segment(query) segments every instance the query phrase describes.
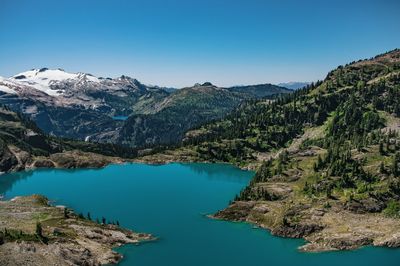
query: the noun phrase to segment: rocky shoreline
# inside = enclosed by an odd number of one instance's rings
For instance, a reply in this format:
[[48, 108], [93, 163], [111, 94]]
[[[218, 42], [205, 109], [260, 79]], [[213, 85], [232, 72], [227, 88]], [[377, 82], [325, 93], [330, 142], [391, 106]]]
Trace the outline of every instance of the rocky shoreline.
[[393, 248], [400, 248], [400, 219], [389, 218], [377, 213], [354, 213], [344, 209], [339, 204], [332, 206], [328, 209], [319, 206], [307, 204], [296, 204], [262, 201], [235, 201], [226, 208], [211, 216], [212, 218], [240, 222], [249, 222], [269, 231], [272, 235], [291, 238], [304, 238], [308, 243], [298, 248], [299, 250], [307, 252], [316, 252], [340, 250], [351, 250], [366, 246], [379, 246]]
[[[304, 238], [308, 243], [298, 249], [305, 252], [316, 252], [340, 250], [351, 250], [366, 246], [380, 246], [394, 248], [400, 248], [400, 219], [386, 217], [381, 213], [372, 211], [377, 208], [373, 202], [353, 203], [354, 207], [344, 204], [340, 201], [330, 201], [328, 207], [325, 203], [302, 198], [293, 199], [294, 193], [291, 182], [277, 182], [264, 183], [264, 187], [275, 199], [271, 201], [235, 201], [225, 209], [209, 216], [210, 218], [238, 222], [247, 222], [269, 231], [275, 236], [293, 238]], [[163, 164], [175, 162], [208, 162], [199, 160], [195, 155], [188, 152], [167, 151], [166, 153], [145, 156], [135, 161], [150, 164]], [[256, 161], [254, 164], [240, 168], [244, 170], [253, 170], [257, 166]]]
[[[235, 201], [225, 209], [209, 217], [217, 219], [242, 222], [248, 222], [270, 231], [272, 235], [283, 237], [306, 239], [307, 244], [298, 248], [305, 252], [315, 252], [339, 250], [350, 250], [359, 248], [363, 246], [381, 246], [395, 248], [400, 247], [400, 219], [389, 218], [380, 213], [372, 213], [357, 207], [355, 210], [339, 201], [329, 201], [330, 207], [325, 206], [326, 202], [316, 202], [304, 199], [293, 199], [293, 192], [290, 182], [272, 182], [264, 185], [275, 199], [271, 201]], [[122, 163], [127, 161], [123, 159], [76, 151], [51, 155], [49, 158], [35, 158], [34, 163], [26, 169], [44, 167], [68, 168], [89, 167], [103, 167], [112, 163]], [[163, 154], [147, 155], [130, 161], [151, 164], [165, 164], [175, 162], [208, 162], [197, 159], [195, 154], [186, 151], [178, 155], [175, 151], [167, 151]], [[241, 168], [245, 170], [250, 170], [246, 167]]]
[[138, 244], [143, 241], [154, 240], [150, 234], [136, 233], [113, 224], [98, 223], [85, 218], [62, 206], [49, 206], [47, 198], [37, 195], [25, 197], [17, 197], [9, 201], [0, 201], [0, 265], [88, 265], [97, 265], [114, 264], [122, 260], [122, 255], [111, 249], [126, 244]]
[[118, 164], [126, 162], [131, 160], [115, 157], [107, 156], [89, 152], [84, 152], [77, 150], [68, 151], [51, 154], [48, 156], [33, 156], [27, 152], [20, 149], [14, 146], [9, 146], [10, 154], [7, 156], [3, 155], [0, 161], [0, 166], [7, 165], [7, 167], [1, 167], [1, 169], [9, 169], [4, 173], [15, 172], [26, 170], [31, 170], [39, 168], [58, 168], [62, 169], [85, 168], [101, 168], [111, 164]]

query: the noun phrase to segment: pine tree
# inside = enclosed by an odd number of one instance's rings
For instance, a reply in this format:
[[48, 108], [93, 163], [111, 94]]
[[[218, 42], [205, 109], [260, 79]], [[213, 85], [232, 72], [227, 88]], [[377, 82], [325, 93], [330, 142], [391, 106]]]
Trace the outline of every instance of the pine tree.
[[383, 174], [386, 173], [384, 164], [382, 161], [380, 164], [379, 172]]
[[42, 226], [40, 222], [39, 222], [37, 223], [36, 224], [36, 235], [41, 238], [43, 237]]
[[68, 209], [65, 207], [63, 210], [63, 214], [64, 218], [68, 219], [69, 218]]
[[382, 156], [383, 155], [385, 154], [383, 144], [381, 141], [379, 144], [379, 152]]

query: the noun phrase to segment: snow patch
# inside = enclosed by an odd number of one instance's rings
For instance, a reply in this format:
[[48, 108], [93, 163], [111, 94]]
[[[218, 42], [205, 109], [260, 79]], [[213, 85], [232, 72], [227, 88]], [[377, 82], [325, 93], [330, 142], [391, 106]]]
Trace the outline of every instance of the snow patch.
[[10, 78], [12, 80], [16, 82], [21, 84], [30, 86], [47, 94], [51, 96], [58, 96], [63, 94], [63, 91], [52, 89], [51, 85], [55, 84], [58, 82], [70, 80], [81, 81], [99, 82], [99, 79], [89, 74], [81, 73], [69, 73], [64, 71], [60, 69], [48, 69], [44, 68], [42, 69], [36, 69], [20, 73]]
[[12, 83], [8, 81], [6, 81], [8, 80], [2, 77], [0, 77], [0, 91], [7, 93], [14, 94], [18, 93], [13, 89], [11, 87]]

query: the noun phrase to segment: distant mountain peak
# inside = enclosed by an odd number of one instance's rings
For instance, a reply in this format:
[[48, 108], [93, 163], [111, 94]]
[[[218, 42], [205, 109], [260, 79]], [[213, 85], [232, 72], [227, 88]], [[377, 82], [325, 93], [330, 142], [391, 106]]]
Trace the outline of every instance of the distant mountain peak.
[[99, 79], [90, 74], [81, 72], [77, 73], [69, 73], [60, 68], [54, 69], [50, 69], [46, 67], [34, 69], [20, 73], [8, 79], [24, 86], [30, 86], [51, 96], [58, 96], [62, 94], [62, 90], [52, 88], [52, 85], [62, 82], [71, 80], [79, 83], [86, 82], [99, 82]]
[[304, 87], [312, 83], [310, 82], [304, 82], [290, 81], [292, 82], [287, 82], [276, 84], [279, 86], [287, 88], [293, 90], [299, 89]]
[[208, 87], [212, 86], [213, 87], [218, 87], [210, 82], [205, 82], [203, 83], [195, 83], [193, 87]]

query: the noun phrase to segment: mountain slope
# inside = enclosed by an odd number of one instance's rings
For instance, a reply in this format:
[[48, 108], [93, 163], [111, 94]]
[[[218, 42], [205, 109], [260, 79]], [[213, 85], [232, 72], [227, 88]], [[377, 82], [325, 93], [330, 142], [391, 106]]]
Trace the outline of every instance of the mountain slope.
[[210, 83], [205, 83], [201, 85], [198, 84], [194, 86], [177, 90], [157, 104], [153, 108], [154, 112], [143, 115], [134, 115], [129, 118], [121, 129], [116, 143], [132, 146], [149, 146], [161, 144], [165, 145], [176, 144], [183, 138], [185, 132], [193, 127], [197, 127], [209, 121], [222, 118], [246, 100], [264, 97], [274, 97], [280, 94], [289, 93], [292, 91], [269, 84], [227, 88], [222, 88], [215, 86]]
[[258, 85], [236, 86], [228, 88], [230, 91], [244, 94], [249, 95], [249, 98], [264, 98], [292, 92], [292, 89], [289, 89], [283, 86], [278, 85], [266, 84], [258, 84]]
[[[366, 245], [400, 247], [400, 236], [398, 232], [400, 225], [400, 53], [397, 49], [367, 60], [363, 60], [339, 67], [328, 74], [325, 80], [309, 86], [272, 102], [262, 100], [245, 104], [224, 119], [209, 124], [187, 133], [184, 147], [168, 153], [172, 156], [189, 156], [198, 160], [230, 162], [244, 167], [258, 169], [253, 180], [235, 199], [228, 208], [217, 213], [216, 218], [253, 222], [262, 227], [270, 229], [273, 234], [286, 237], [305, 238], [309, 243], [302, 247], [303, 251], [351, 249]], [[151, 155], [143, 160], [151, 160]]]
[[39, 167], [59, 167], [64, 168], [87, 167], [100, 167], [112, 162], [116, 163], [122, 160], [112, 156], [131, 158], [136, 155], [136, 151], [109, 144], [99, 144], [62, 139], [46, 135], [36, 126], [36, 124], [5, 108], [0, 108], [0, 172], [7, 172]]
[[147, 86], [132, 78], [124, 76], [115, 79], [95, 77], [89, 74], [79, 73], [68, 73], [60, 69], [51, 70], [46, 68], [42, 68], [21, 73], [8, 79], [0, 78], [0, 103], [6, 105], [16, 112], [24, 113], [37, 123], [39, 127], [47, 133], [65, 137], [83, 139], [100, 134], [113, 134], [122, 126], [122, 122], [113, 120], [112, 117], [116, 115], [128, 115], [134, 112], [140, 112], [140, 107], [135, 106], [144, 99], [148, 103], [157, 102], [170, 94], [161, 88]]
[[[147, 86], [132, 78], [124, 76], [115, 79], [95, 77], [89, 74], [81, 73], [68, 73], [63, 70], [42, 68], [24, 72], [7, 79], [0, 77], [0, 104], [4, 104], [13, 110], [27, 115], [46, 133], [58, 136], [104, 142], [118, 143], [133, 146], [140, 146], [175, 143], [181, 139], [182, 133], [190, 128], [223, 116], [239, 105], [244, 100], [265, 97], [271, 97], [278, 94], [292, 92], [284, 88], [269, 84], [228, 88], [218, 88], [207, 83], [187, 88], [176, 90], [166, 89], [154, 86]], [[126, 122], [112, 118], [116, 116], [131, 116]]]

